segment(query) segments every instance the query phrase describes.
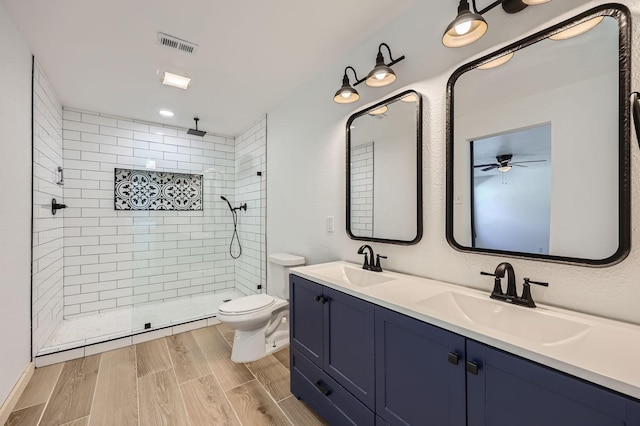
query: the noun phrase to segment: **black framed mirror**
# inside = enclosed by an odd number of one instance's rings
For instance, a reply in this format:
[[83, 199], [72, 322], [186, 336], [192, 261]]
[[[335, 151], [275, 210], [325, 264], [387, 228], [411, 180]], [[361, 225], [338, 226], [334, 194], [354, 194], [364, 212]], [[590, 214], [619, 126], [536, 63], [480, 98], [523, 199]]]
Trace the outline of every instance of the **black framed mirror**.
[[[452, 74], [447, 85], [447, 240], [454, 249], [462, 251], [594, 266], [608, 266], [625, 259], [630, 249], [630, 118], [628, 101], [630, 92], [630, 12], [625, 6], [606, 3], [461, 67]], [[587, 30], [578, 35], [570, 34], [578, 29]]]
[[401, 93], [354, 114], [348, 119], [346, 127], [346, 225], [348, 237], [357, 240], [407, 245], [418, 243], [422, 236], [422, 99], [420, 93], [410, 90]]

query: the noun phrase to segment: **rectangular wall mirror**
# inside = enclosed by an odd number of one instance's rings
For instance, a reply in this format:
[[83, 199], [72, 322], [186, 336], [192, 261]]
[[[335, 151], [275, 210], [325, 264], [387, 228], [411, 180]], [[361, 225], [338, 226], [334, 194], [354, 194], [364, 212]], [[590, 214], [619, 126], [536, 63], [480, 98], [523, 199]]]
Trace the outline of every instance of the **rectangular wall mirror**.
[[[624, 6], [603, 5], [462, 67], [453, 74], [448, 84], [447, 174], [447, 240], [457, 250], [599, 266], [609, 265], [621, 261], [630, 249], [630, 136], [628, 98], [630, 91], [630, 44], [629, 11]], [[587, 31], [576, 36], [570, 33], [589, 27]]]
[[409, 245], [417, 243], [422, 236], [422, 98], [416, 91], [406, 91], [352, 115], [347, 121], [346, 138], [347, 171], [346, 176], [347, 232], [351, 239]]

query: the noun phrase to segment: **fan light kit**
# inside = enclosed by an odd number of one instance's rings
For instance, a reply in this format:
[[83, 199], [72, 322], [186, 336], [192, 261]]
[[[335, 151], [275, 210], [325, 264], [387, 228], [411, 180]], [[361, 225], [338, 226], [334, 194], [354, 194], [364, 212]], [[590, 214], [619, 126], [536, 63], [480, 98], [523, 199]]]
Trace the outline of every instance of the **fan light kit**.
[[482, 15], [500, 5], [502, 5], [503, 10], [510, 14], [518, 13], [530, 5], [537, 5], [545, 3], [551, 0], [498, 0], [481, 10], [478, 10], [476, 6], [476, 0], [472, 0], [473, 10], [472, 12], [468, 0], [460, 0], [457, 16], [447, 27], [442, 38], [442, 43], [447, 47], [460, 47], [468, 45], [478, 40], [485, 34], [488, 29], [488, 24]]
[[545, 162], [548, 160], [537, 160], [519, 161], [513, 162], [511, 161], [513, 156], [512, 154], [504, 154], [502, 155], [497, 155], [495, 163], [484, 164], [474, 165], [473, 168], [481, 168], [481, 171], [488, 171], [496, 169], [501, 172], [505, 173], [511, 170], [513, 166], [520, 167], [528, 167], [521, 164], [528, 163], [532, 163]]
[[[394, 60], [390, 48], [385, 42], [379, 45], [375, 66], [369, 73], [366, 78], [359, 79], [355, 70], [352, 66], [347, 66], [344, 71], [342, 85], [334, 95], [334, 102], [344, 104], [359, 101], [360, 95], [354, 87], [365, 81], [367, 86], [374, 87], [383, 87], [392, 83], [396, 80], [396, 76], [391, 66], [405, 59], [404, 55]], [[390, 62], [385, 64], [382, 52], [382, 46], [386, 47], [389, 54]], [[348, 70], [352, 71], [356, 81], [352, 86], [347, 75]]]

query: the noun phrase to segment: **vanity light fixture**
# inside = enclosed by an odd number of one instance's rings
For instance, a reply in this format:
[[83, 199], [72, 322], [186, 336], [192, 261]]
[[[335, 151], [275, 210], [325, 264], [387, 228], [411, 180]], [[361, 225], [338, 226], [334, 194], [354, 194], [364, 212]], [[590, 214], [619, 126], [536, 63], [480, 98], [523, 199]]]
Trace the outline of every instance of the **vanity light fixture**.
[[478, 66], [478, 69], [485, 70], [495, 68], [504, 64], [510, 60], [511, 60], [514, 55], [514, 52], [511, 52], [505, 55], [504, 55]]
[[191, 78], [184, 76], [167, 72], [163, 72], [162, 77], [162, 84], [186, 90], [189, 86]]
[[598, 25], [604, 18], [604, 16], [598, 16], [593, 18], [574, 26], [553, 35], [549, 36], [549, 39], [557, 41], [560, 40], [565, 40], [570, 38], [575, 37], [588, 31], [592, 29]]
[[[366, 79], [366, 84], [371, 87], [383, 87], [393, 83], [396, 79], [396, 75], [390, 67], [405, 58], [404, 55], [394, 60], [389, 46], [385, 43], [380, 43], [378, 53], [376, 59], [376, 64], [375, 66], [368, 75]], [[389, 64], [385, 64], [382, 49], [383, 46], [387, 48], [391, 62]]]
[[[354, 87], [364, 82], [371, 87], [381, 87], [386, 86], [392, 83], [396, 80], [396, 75], [390, 67], [406, 58], [404, 55], [394, 60], [390, 48], [385, 42], [379, 45], [375, 66], [365, 79], [359, 79], [354, 68], [350, 66], [346, 67], [344, 72], [342, 86], [334, 95], [334, 102], [343, 104], [350, 103], [357, 101], [360, 97], [357, 91]], [[382, 46], [387, 48], [389, 54], [390, 62], [385, 64], [382, 52]], [[351, 69], [356, 80], [352, 87], [347, 74], [348, 69]]]
[[355, 70], [352, 66], [347, 66], [344, 71], [343, 82], [342, 87], [338, 90], [334, 96], [334, 101], [337, 103], [343, 103], [341, 104], [351, 103], [357, 101], [360, 97], [357, 91], [350, 84], [349, 79], [347, 75], [347, 70], [352, 69], [356, 82], [354, 86], [362, 82], [358, 78]]
[[476, 0], [471, 0], [473, 7], [472, 11], [468, 0], [460, 0], [457, 16], [447, 27], [442, 38], [442, 43], [447, 47], [462, 47], [470, 44], [481, 38], [486, 32], [488, 28], [488, 24], [482, 15], [500, 5], [506, 13], [513, 14], [519, 12], [529, 5], [536, 5], [545, 3], [551, 0], [496, 0], [488, 6], [479, 11], [476, 6]]

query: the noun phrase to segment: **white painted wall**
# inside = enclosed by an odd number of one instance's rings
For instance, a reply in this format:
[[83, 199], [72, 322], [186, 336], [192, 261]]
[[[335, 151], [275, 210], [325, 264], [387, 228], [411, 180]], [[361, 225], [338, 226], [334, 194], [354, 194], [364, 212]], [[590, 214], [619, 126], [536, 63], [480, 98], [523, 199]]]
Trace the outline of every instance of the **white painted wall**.
[[0, 156], [2, 163], [0, 174], [3, 183], [0, 187], [0, 269], [0, 335], [3, 341], [0, 353], [0, 404], [3, 403], [30, 361], [30, 284], [31, 226], [31, 52], [8, 15], [4, 5], [0, 2], [0, 49], [3, 55], [0, 67]]
[[475, 229], [475, 247], [517, 252], [549, 254], [550, 197], [552, 184], [551, 179], [551, 168], [549, 163], [533, 163], [526, 169], [514, 167], [507, 173], [496, 171], [487, 175], [476, 175], [474, 179]]
[[[304, 255], [311, 264], [340, 259], [356, 262], [363, 260], [355, 253], [361, 242], [348, 239], [345, 230], [345, 151], [344, 128], [348, 117], [356, 110], [406, 88], [415, 89], [424, 95], [424, 236], [419, 244], [409, 247], [374, 243], [375, 250], [390, 257], [382, 264], [390, 269], [491, 291], [493, 281], [479, 275], [479, 271], [492, 271], [498, 263], [507, 258], [458, 252], [449, 246], [445, 237], [445, 168], [446, 84], [450, 75], [458, 66], [507, 44], [604, 2], [598, 1], [564, 0], [530, 8], [516, 15], [508, 15], [497, 9], [486, 15], [490, 28], [486, 36], [474, 45], [458, 49], [447, 49], [439, 45], [443, 29], [429, 13], [429, 5], [424, 2], [379, 31], [347, 56], [340, 58], [310, 79], [308, 84], [269, 113], [268, 167], [270, 171], [268, 218], [268, 253], [285, 251]], [[606, 268], [593, 268], [510, 258], [519, 279], [524, 276], [550, 282], [550, 287], [532, 290], [537, 301], [640, 324], [640, 312], [637, 308], [640, 292], [637, 278], [640, 273], [640, 232], [634, 231], [632, 237], [632, 251], [622, 263]], [[339, 85], [344, 65], [351, 65], [364, 74], [371, 66], [371, 59], [381, 41], [389, 43], [396, 55], [405, 54], [407, 59], [393, 67], [399, 79], [390, 87], [379, 89], [358, 86], [362, 101], [355, 105], [336, 105], [331, 97]], [[632, 182], [634, 207], [640, 202], [640, 172], [637, 140], [632, 136]], [[640, 18], [640, 5], [637, 1], [623, 0], [631, 9], [636, 20]], [[335, 216], [336, 232], [330, 233], [325, 230], [325, 216]], [[633, 70], [640, 68], [640, 50], [633, 51]], [[634, 223], [640, 220], [640, 210], [636, 207], [631, 216]], [[640, 43], [640, 31], [634, 28], [633, 45]], [[632, 87], [640, 87], [638, 72], [634, 71]]]
[[[416, 104], [398, 101], [389, 106], [388, 116], [380, 122], [382, 131], [375, 140], [374, 167], [374, 236], [378, 238], [410, 241], [415, 239], [417, 231], [416, 222], [417, 201], [415, 196], [417, 187], [417, 171], [415, 166], [416, 150]], [[390, 123], [384, 124], [385, 120], [389, 119]]]

